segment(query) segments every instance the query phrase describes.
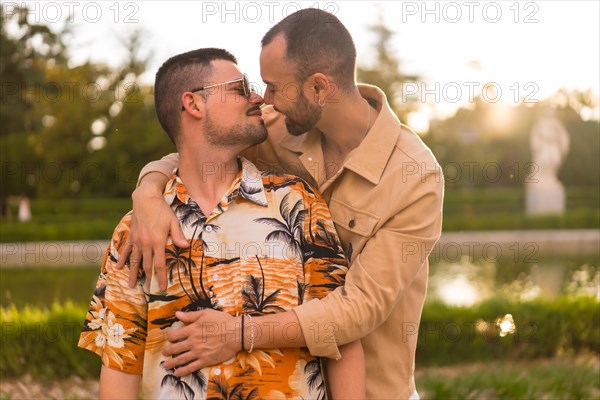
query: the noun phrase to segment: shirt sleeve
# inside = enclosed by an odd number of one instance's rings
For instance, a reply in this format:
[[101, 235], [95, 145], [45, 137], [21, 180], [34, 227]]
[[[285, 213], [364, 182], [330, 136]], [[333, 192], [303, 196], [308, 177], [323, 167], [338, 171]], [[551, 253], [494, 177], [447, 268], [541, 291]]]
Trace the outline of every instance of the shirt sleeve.
[[313, 355], [339, 359], [340, 354], [337, 346], [351, 342], [369, 334], [385, 321], [425, 264], [428, 256], [441, 233], [443, 187], [441, 171], [425, 175], [424, 180], [418, 179], [411, 183], [408, 189], [413, 201], [398, 208], [397, 212], [368, 240], [361, 252], [353, 261], [346, 276], [345, 286], [338, 288], [321, 300], [312, 300], [294, 308], [300, 322], [309, 350]]
[[171, 153], [158, 160], [150, 162], [143, 167], [139, 175], [136, 187], [139, 186], [140, 182], [144, 176], [152, 172], [157, 172], [161, 173], [170, 179], [172, 175], [175, 168], [178, 168], [179, 164], [179, 153]]
[[316, 196], [310, 203], [304, 218], [304, 244], [303, 248], [304, 268], [306, 276], [305, 283], [304, 302], [314, 299], [321, 299], [337, 288], [343, 286], [348, 268], [348, 263], [345, 256], [326, 202], [319, 194], [315, 192]]
[[[316, 197], [311, 200], [305, 211], [304, 226], [303, 257], [304, 261], [305, 281], [304, 285], [299, 287], [301, 298], [300, 304], [324, 298], [332, 293], [335, 289], [343, 286], [348, 270], [348, 262], [345, 256], [328, 207], [325, 201], [319, 194], [315, 192]], [[301, 326], [305, 337], [310, 336], [314, 341], [327, 340], [333, 348], [337, 350], [336, 340], [334, 336], [335, 328], [334, 323], [326, 319], [306, 318]], [[307, 338], [307, 343], [311, 342]]]
[[134, 288], [128, 288], [128, 268], [119, 269], [115, 268], [121, 246], [125, 243], [129, 228], [129, 214], [119, 224], [115, 230], [105, 256], [101, 270], [78, 343], [79, 347], [92, 351], [101, 357], [104, 366], [124, 372], [134, 374], [142, 374], [144, 353], [147, 331], [147, 300], [143, 290], [142, 284], [139, 280]]

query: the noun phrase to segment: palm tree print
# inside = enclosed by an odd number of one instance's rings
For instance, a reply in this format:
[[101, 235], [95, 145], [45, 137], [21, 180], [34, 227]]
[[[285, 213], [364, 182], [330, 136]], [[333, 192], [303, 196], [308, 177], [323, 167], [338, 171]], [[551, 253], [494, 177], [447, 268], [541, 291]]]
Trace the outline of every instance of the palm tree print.
[[192, 294], [187, 292], [183, 283], [180, 278], [181, 284], [186, 294], [191, 300], [190, 304], [183, 308], [182, 311], [199, 311], [208, 308], [221, 311], [222, 309], [219, 305], [212, 289], [212, 286], [208, 288], [208, 293], [205, 288], [203, 282], [204, 252], [201, 257], [201, 264], [198, 278], [201, 292], [198, 291], [194, 283], [193, 275], [191, 269], [197, 267], [191, 257], [191, 249], [188, 261], [188, 276], [190, 277], [189, 281], [191, 284]]
[[254, 313], [260, 314], [267, 313], [272, 313], [285, 311], [283, 308], [275, 304], [277, 301], [277, 297], [281, 290], [279, 289], [265, 297], [265, 281], [264, 270], [258, 256], [256, 256], [257, 261], [258, 261], [261, 273], [261, 278], [259, 279], [252, 275], [247, 277], [248, 285], [245, 285], [242, 291], [244, 302], [244, 309], [247, 309]]
[[[176, 207], [176, 213], [182, 225], [187, 226], [194, 227], [188, 252], [175, 246], [174, 249], [167, 249], [167, 264], [169, 268], [169, 278], [172, 283], [175, 270], [181, 287], [190, 301], [181, 311], [196, 311], [208, 308], [218, 310], [222, 309], [219, 305], [215, 295], [212, 291], [212, 286], [206, 289], [203, 284], [204, 250], [203, 248], [200, 269], [198, 276], [200, 291], [196, 287], [192, 270], [198, 268], [192, 256], [195, 240], [198, 230], [202, 228], [206, 218], [197, 204], [190, 198], [187, 204], [182, 204]], [[161, 329], [167, 328], [178, 320], [174, 315], [153, 320], [152, 323], [161, 326]], [[201, 229], [197, 242], [205, 243], [200, 237]], [[214, 224], [213, 229], [220, 229]], [[185, 288], [191, 286], [191, 291]]]
[[309, 362], [305, 365], [304, 371], [307, 376], [307, 383], [311, 392], [312, 393], [317, 392], [317, 396], [316, 399], [321, 400], [326, 400], [326, 396], [325, 383], [321, 371], [320, 359], [316, 359]]
[[346, 256], [349, 263], [352, 259], [353, 251], [353, 246], [351, 242], [348, 245], [346, 253]]
[[169, 282], [172, 283], [174, 271], [178, 272], [182, 269], [187, 277], [187, 271], [186, 267], [187, 263], [184, 253], [186, 249], [183, 249], [175, 245], [173, 248], [170, 247], [166, 249], [166, 263], [168, 270]]
[[207, 400], [250, 400], [259, 399], [258, 394], [258, 389], [256, 388], [252, 389], [249, 393], [246, 394], [242, 383], [237, 383], [230, 387], [227, 381], [223, 379], [211, 379], [209, 383], [211, 386], [220, 396], [216, 397], [215, 396], [207, 398]]
[[336, 235], [332, 232], [325, 226], [325, 222], [321, 219], [317, 218], [316, 223], [320, 231], [316, 235], [318, 239], [322, 240], [327, 246], [337, 250], [341, 252], [341, 247], [340, 242]]
[[[281, 182], [282, 181], [275, 182], [271, 181], [263, 184], [264, 189], [267, 191], [273, 191], [280, 190], [286, 187], [291, 186], [298, 186], [302, 187], [303, 191], [311, 195], [315, 195], [316, 194], [314, 190], [304, 179], [297, 177], [292, 177], [292, 175], [287, 175], [286, 180]], [[272, 175], [279, 177], [286, 175], [278, 171], [263, 171], [263, 176], [267, 176]]]
[[280, 241], [286, 244], [298, 256], [301, 261], [302, 257], [302, 251], [304, 239], [303, 232], [303, 226], [306, 210], [303, 209], [303, 200], [299, 199], [290, 210], [288, 201], [290, 192], [282, 198], [279, 209], [283, 222], [276, 218], [266, 217], [255, 219], [255, 222], [263, 223], [274, 226], [276, 229], [270, 232], [265, 239], [268, 241]]
[[306, 291], [309, 287], [309, 284], [305, 284], [301, 282], [301, 281], [297, 279], [298, 302], [298, 305], [300, 305], [304, 303], [304, 296]]
[[183, 203], [177, 206], [175, 210], [175, 214], [177, 215], [180, 222], [183, 226], [190, 227], [198, 227], [196, 226], [201, 225], [206, 221], [206, 217], [198, 205], [194, 200], [190, 198], [187, 203]]
[[[185, 377], [179, 377], [174, 375], [175, 369], [166, 369], [168, 373], [163, 378], [161, 382], [161, 387], [172, 386], [178, 395], [183, 397], [187, 400], [193, 400], [195, 397], [195, 392], [191, 386], [195, 386], [200, 393], [206, 391], [207, 385], [206, 377], [198, 370]], [[159, 365], [163, 366], [164, 360]]]
[[239, 192], [240, 195], [245, 198], [251, 200], [253, 200], [253, 196], [263, 191], [263, 188], [262, 181], [258, 182], [256, 186], [252, 186], [248, 183], [246, 181], [242, 180], [240, 183]]

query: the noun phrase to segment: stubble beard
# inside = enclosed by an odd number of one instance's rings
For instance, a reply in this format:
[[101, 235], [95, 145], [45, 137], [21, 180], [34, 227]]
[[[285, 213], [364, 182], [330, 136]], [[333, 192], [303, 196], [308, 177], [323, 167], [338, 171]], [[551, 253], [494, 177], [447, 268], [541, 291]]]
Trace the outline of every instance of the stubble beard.
[[295, 106], [291, 112], [285, 114], [287, 118], [285, 120], [286, 127], [290, 135], [297, 136], [304, 134], [314, 128], [320, 119], [322, 114], [322, 108], [310, 103], [303, 93], [300, 93]]
[[228, 127], [219, 126], [210, 118], [210, 114], [207, 114], [204, 123], [204, 130], [208, 143], [214, 146], [220, 147], [243, 146], [249, 147], [261, 143], [267, 139], [267, 131], [263, 121], [261, 120], [259, 125], [249, 123], [247, 124], [238, 124]]

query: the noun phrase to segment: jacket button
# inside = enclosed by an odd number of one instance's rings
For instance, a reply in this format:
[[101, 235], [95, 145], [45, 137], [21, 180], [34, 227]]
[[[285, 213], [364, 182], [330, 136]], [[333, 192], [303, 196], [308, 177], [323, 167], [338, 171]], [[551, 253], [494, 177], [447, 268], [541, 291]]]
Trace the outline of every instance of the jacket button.
[[354, 228], [356, 224], [355, 220], [353, 219], [351, 220], [350, 220], [348, 225], [350, 228]]

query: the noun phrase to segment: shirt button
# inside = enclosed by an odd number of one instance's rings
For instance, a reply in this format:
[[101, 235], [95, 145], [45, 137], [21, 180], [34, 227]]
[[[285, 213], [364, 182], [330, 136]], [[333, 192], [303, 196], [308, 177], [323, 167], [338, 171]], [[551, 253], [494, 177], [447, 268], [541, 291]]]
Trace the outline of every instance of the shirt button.
[[353, 219], [349, 221], [348, 225], [350, 228], [354, 228], [356, 224], [355, 220]]
[[205, 225], [205, 231], [207, 232], [211, 232], [213, 231], [213, 227], [211, 225], [207, 225], [206, 227]]
[[214, 281], [218, 281], [219, 280], [219, 276], [218, 274], [214, 274], [212, 278]]
[[214, 372], [215, 375], [219, 376], [221, 373], [221, 369], [219, 368], [215, 368], [213, 372]]

